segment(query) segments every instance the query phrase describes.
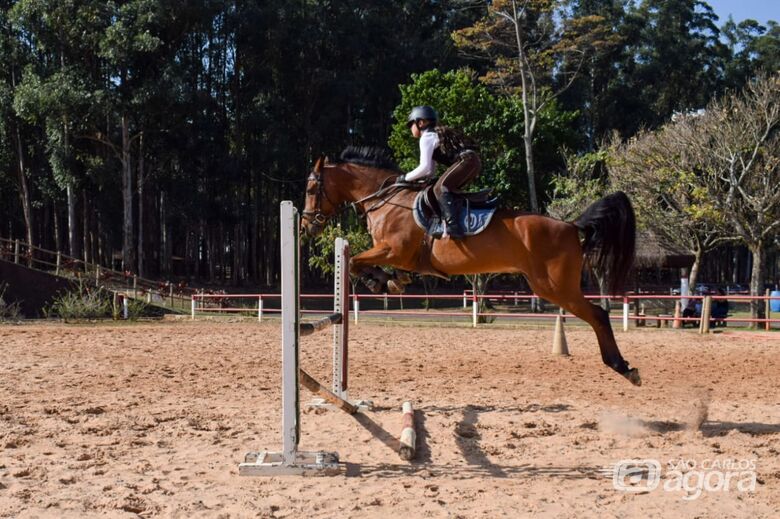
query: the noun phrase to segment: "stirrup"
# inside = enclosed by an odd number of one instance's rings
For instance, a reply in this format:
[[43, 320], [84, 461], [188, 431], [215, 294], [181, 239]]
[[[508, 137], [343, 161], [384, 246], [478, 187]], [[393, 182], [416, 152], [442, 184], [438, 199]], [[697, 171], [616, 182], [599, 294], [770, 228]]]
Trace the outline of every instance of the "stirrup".
[[[448, 237], [455, 240], [461, 240], [466, 236], [462, 229], [458, 223], [452, 224], [444, 220], [444, 232], [442, 238]], [[451, 232], [454, 230], [456, 232]]]

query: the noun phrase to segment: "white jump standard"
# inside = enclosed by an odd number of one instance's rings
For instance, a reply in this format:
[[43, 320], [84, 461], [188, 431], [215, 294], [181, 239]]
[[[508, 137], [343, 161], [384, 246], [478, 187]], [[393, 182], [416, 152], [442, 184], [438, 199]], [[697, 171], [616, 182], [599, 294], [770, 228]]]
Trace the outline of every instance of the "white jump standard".
[[[349, 312], [348, 245], [345, 240], [338, 239], [336, 243], [336, 265], [334, 297], [334, 312], [314, 323], [300, 323], [299, 256], [299, 216], [291, 201], [283, 201], [280, 208], [281, 228], [282, 359], [282, 452], [249, 452], [239, 467], [239, 474], [246, 476], [275, 476], [279, 475], [338, 474], [341, 469], [338, 454], [334, 452], [298, 452], [300, 433], [300, 405], [299, 384], [321, 396], [323, 400], [351, 414], [357, 412], [364, 403], [352, 404], [347, 399], [347, 357]], [[328, 390], [299, 367], [299, 336], [314, 333], [332, 324], [334, 335], [333, 391]]]

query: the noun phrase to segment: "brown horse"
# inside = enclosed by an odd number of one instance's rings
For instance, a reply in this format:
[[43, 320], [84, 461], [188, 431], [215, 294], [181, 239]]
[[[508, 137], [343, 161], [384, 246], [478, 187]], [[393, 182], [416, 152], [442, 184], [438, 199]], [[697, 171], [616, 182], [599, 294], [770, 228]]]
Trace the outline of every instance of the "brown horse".
[[590, 324], [597, 336], [603, 362], [636, 385], [642, 384], [638, 370], [628, 366], [617, 346], [607, 312], [584, 299], [580, 285], [582, 269], [586, 260], [594, 269], [608, 274], [611, 282], [610, 293], [620, 290], [633, 263], [635, 247], [635, 222], [632, 205], [624, 193], [615, 193], [595, 202], [575, 222], [565, 222], [539, 215], [509, 210], [498, 210], [487, 228], [479, 234], [459, 240], [431, 240], [415, 223], [411, 210], [417, 190], [394, 184], [399, 173], [389, 161], [374, 153], [364, 149], [333, 163], [327, 163], [323, 156], [317, 161], [307, 181], [305, 209], [302, 213], [302, 228], [309, 236], [320, 233], [327, 220], [349, 204], [365, 217], [373, 242], [372, 248], [353, 257], [350, 264], [350, 273], [363, 279], [372, 291], [379, 292], [387, 288], [398, 291], [409, 281], [407, 274], [390, 280], [378, 266], [391, 266], [402, 271], [441, 276], [487, 273], [523, 274], [535, 293]]

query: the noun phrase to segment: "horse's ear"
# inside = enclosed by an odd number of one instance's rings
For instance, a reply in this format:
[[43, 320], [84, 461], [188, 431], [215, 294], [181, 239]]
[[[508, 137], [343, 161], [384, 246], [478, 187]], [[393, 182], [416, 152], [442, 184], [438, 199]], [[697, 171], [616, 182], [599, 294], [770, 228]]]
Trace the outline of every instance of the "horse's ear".
[[317, 160], [315, 163], [314, 168], [314, 172], [318, 172], [317, 173], [321, 172], [323, 167], [326, 160], [326, 159], [325, 155], [321, 155]]

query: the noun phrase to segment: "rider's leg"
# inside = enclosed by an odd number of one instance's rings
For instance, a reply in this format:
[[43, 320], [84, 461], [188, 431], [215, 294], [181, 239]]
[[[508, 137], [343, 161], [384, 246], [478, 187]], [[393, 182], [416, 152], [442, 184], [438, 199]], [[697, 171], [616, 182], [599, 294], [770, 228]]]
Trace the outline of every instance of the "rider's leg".
[[468, 152], [461, 155], [459, 159], [443, 173], [434, 186], [434, 193], [438, 198], [444, 191], [457, 192], [462, 190], [465, 186], [476, 178], [481, 173], [481, 162], [479, 156], [476, 152]]
[[481, 168], [481, 163], [478, 155], [474, 151], [461, 155], [458, 161], [454, 164], [439, 178], [434, 187], [434, 192], [440, 203], [443, 218], [446, 224], [448, 234], [455, 239], [463, 238], [463, 232], [459, 223], [453, 193], [458, 191], [479, 175]]

